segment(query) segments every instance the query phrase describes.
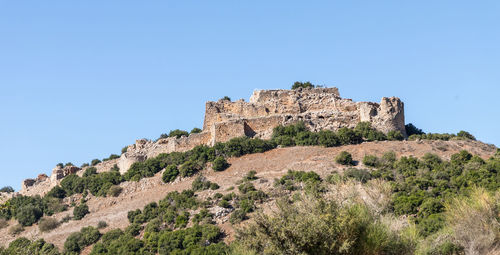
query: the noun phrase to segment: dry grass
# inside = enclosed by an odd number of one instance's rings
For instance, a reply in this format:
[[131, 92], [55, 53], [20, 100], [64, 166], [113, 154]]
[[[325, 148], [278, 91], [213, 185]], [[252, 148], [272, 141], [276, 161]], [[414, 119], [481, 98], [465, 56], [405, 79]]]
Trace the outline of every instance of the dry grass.
[[0, 229], [4, 228], [8, 226], [8, 224], [7, 220], [3, 219], [0, 219]]
[[41, 232], [48, 232], [58, 227], [60, 224], [58, 220], [53, 218], [42, 218], [39, 223], [38, 225]]
[[24, 231], [24, 229], [22, 225], [20, 224], [16, 224], [18, 225], [15, 225], [9, 228], [8, 233], [13, 236], [17, 235], [22, 232]]
[[453, 234], [454, 241], [464, 247], [466, 254], [474, 255], [477, 254], [486, 254], [499, 249], [500, 239], [500, 223], [497, 218], [499, 216], [500, 192], [494, 195], [490, 194], [482, 188], [474, 188], [469, 197], [456, 198], [446, 205], [446, 217], [449, 227]]

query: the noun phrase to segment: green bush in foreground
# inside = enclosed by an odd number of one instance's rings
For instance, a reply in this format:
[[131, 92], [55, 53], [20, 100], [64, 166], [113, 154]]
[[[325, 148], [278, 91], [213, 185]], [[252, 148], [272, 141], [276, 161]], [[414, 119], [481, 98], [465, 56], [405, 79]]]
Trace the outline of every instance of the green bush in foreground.
[[290, 254], [410, 254], [413, 248], [410, 243], [399, 237], [398, 233], [391, 231], [387, 225], [375, 223], [373, 216], [368, 209], [361, 205], [352, 205], [340, 207], [335, 202], [319, 198], [313, 198], [307, 197], [297, 202], [280, 201], [276, 204], [279, 209], [269, 216], [258, 212], [254, 219], [255, 223], [251, 223], [237, 232], [236, 245], [240, 246], [251, 254], [281, 254], [286, 251]]

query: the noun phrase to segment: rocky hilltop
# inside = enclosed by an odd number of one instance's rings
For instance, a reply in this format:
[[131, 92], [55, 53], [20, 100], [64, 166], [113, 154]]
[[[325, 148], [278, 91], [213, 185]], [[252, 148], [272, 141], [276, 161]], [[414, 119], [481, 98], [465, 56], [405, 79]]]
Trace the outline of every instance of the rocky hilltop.
[[[374, 128], [385, 133], [396, 130], [405, 135], [404, 103], [397, 97], [382, 98], [380, 103], [368, 102], [354, 102], [350, 99], [341, 98], [338, 88], [302, 88], [291, 90], [255, 90], [247, 103], [243, 98], [234, 102], [224, 99], [214, 102], [208, 101], [206, 105], [204, 122], [202, 132], [178, 138], [172, 137], [152, 141], [144, 139], [137, 140], [135, 144], [128, 146], [127, 152], [123, 153], [120, 158], [104, 162], [97, 165], [98, 172], [108, 171], [114, 164], [118, 165], [121, 173], [125, 173], [132, 164], [156, 156], [161, 153], [182, 152], [187, 151], [199, 145], [213, 146], [216, 142], [225, 142], [233, 138], [245, 136], [266, 139], [271, 138], [273, 128], [280, 125], [288, 125], [302, 120], [311, 131], [328, 130], [337, 130], [344, 127], [353, 128], [360, 122], [370, 122]], [[59, 183], [61, 179], [70, 174], [81, 172], [82, 169], [74, 166], [55, 167], [50, 178], [43, 174], [39, 175], [36, 179], [27, 179], [23, 181], [20, 193], [24, 195], [44, 194]]]

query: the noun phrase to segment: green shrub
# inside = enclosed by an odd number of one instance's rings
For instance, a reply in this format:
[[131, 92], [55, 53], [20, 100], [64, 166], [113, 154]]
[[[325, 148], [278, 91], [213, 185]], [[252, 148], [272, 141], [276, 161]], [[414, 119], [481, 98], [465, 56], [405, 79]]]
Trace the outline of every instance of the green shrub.
[[116, 197], [120, 195], [123, 189], [121, 186], [117, 185], [114, 185], [110, 187], [107, 193], [108, 196]]
[[174, 137], [179, 138], [183, 136], [189, 136], [189, 133], [188, 132], [183, 130], [175, 129], [170, 131], [168, 136], [170, 137]]
[[365, 166], [374, 167], [378, 167], [379, 165], [379, 160], [377, 156], [373, 155], [365, 155], [362, 161], [362, 162]]
[[60, 184], [61, 186], [65, 191], [67, 196], [78, 193], [82, 193], [84, 191], [85, 187], [85, 183], [84, 179], [75, 174], [71, 174], [62, 179], [62, 180]]
[[100, 161], [102, 160], [97, 159], [93, 159], [91, 162], [91, 166], [94, 166], [102, 162]]
[[298, 81], [294, 82], [294, 83], [291, 88], [293, 90], [300, 88], [313, 88], [316, 86], [312, 84], [312, 83], [308, 81], [306, 82], [300, 82]]
[[421, 130], [423, 129], [419, 129], [411, 123], [405, 125], [405, 129], [407, 136], [416, 135], [421, 135], [426, 134]]
[[94, 167], [91, 167], [87, 168], [84, 172], [82, 176], [85, 177], [89, 177], [93, 175], [97, 174], [97, 169]]
[[468, 132], [462, 130], [462, 132], [461, 130], [458, 134], [457, 132], [457, 137], [459, 137], [472, 140], [476, 140], [476, 139], [473, 135]]
[[341, 151], [335, 158], [335, 162], [342, 165], [354, 165], [353, 158], [352, 160], [352, 155], [346, 151]]
[[337, 136], [341, 145], [358, 144], [362, 142], [362, 138], [361, 135], [360, 135], [352, 129], [346, 128], [340, 128], [337, 132]]
[[14, 191], [14, 189], [10, 186], [4, 186], [6, 187], [2, 187], [0, 190], [0, 192], [9, 193], [15, 192]]
[[365, 183], [372, 178], [372, 177], [369, 171], [365, 169], [350, 168], [346, 170], [345, 169], [344, 175], [345, 177], [354, 179], [363, 183]]
[[38, 207], [37, 206], [28, 204], [29, 205], [25, 205], [17, 210], [16, 214], [16, 218], [21, 225], [24, 226], [30, 226], [37, 222], [43, 215], [43, 210]]
[[59, 222], [59, 221], [53, 218], [42, 218], [38, 224], [39, 230], [42, 232], [48, 232], [58, 227], [60, 223]]
[[370, 122], [359, 122], [355, 128], [354, 130], [358, 135], [362, 137], [367, 141], [382, 141], [387, 139], [386, 134], [385, 136], [382, 132], [378, 131], [372, 127]]
[[165, 169], [162, 175], [162, 179], [164, 183], [168, 183], [174, 181], [179, 174], [179, 170], [178, 170], [177, 166], [173, 165], [168, 165]]
[[121, 149], [121, 154], [123, 154], [127, 152], [128, 148], [128, 146], [126, 146]]
[[115, 159], [120, 158], [120, 156], [115, 154], [111, 154], [108, 158], [105, 158], [102, 160], [103, 162]]
[[73, 215], [73, 219], [76, 220], [81, 220], [85, 215], [89, 213], [89, 209], [87, 205], [84, 203], [82, 203], [74, 208]]
[[398, 130], [392, 130], [387, 133], [387, 139], [393, 141], [400, 141], [404, 139], [404, 137], [400, 131]]
[[203, 131], [199, 128], [195, 128], [197, 127], [193, 128], [190, 132], [190, 134], [193, 134], [200, 133]]
[[222, 199], [218, 204], [218, 206], [225, 208], [231, 208], [231, 204], [229, 203], [230, 202], [224, 199]]
[[256, 176], [257, 172], [253, 170], [252, 170], [250, 171], [249, 171], [243, 179], [243, 181], [251, 181], [256, 180], [259, 178]]
[[107, 221], [101, 221], [103, 220], [99, 221], [97, 225], [97, 229], [102, 229], [107, 227], [109, 225], [105, 222]]
[[125, 234], [128, 234], [132, 236], [136, 236], [139, 235], [141, 230], [143, 229], [141, 225], [137, 223], [132, 223], [124, 230]]
[[232, 212], [230, 217], [229, 219], [231, 224], [237, 224], [247, 219], [248, 218], [244, 210], [238, 209], [233, 212]]
[[366, 207], [357, 204], [340, 207], [335, 202], [320, 198], [306, 197], [300, 201], [293, 203], [286, 201], [278, 201], [276, 211], [268, 216], [258, 212], [253, 218], [254, 222], [250, 223], [238, 232], [236, 239], [238, 245], [242, 246], [249, 254], [281, 254], [282, 251], [286, 251], [290, 254], [412, 254], [413, 247], [409, 244], [398, 238], [397, 234], [392, 232], [388, 227], [376, 225], [370, 212]]
[[219, 228], [213, 225], [194, 225], [193, 227], [179, 230], [162, 232], [159, 236], [157, 243], [157, 250], [153, 251], [153, 253], [162, 254], [225, 254], [229, 251], [226, 245], [221, 240], [223, 235]]
[[96, 228], [92, 227], [85, 227], [80, 230], [80, 232], [76, 232], [69, 235], [64, 244], [64, 249], [66, 253], [78, 253], [86, 247], [91, 245], [97, 242], [101, 236], [100, 232]]
[[50, 190], [46, 195], [46, 196], [51, 197], [58, 198], [62, 198], [66, 197], [66, 191], [60, 186], [56, 186]]
[[229, 164], [224, 157], [220, 156], [213, 161], [213, 165], [212, 167], [214, 171], [222, 171], [228, 168], [229, 166]]
[[88, 163], [81, 163], [83, 164], [79, 167], [82, 168], [88, 167], [91, 165]]

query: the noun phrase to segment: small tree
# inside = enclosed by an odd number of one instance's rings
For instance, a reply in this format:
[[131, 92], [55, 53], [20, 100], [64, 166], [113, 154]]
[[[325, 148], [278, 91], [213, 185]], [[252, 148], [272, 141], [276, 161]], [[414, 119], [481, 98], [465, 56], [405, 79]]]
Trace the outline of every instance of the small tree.
[[416, 126], [411, 123], [405, 125], [405, 129], [408, 136], [415, 135], [419, 135], [426, 134], [422, 131], [423, 130], [416, 127]]
[[6, 186], [2, 188], [1, 187], [0, 192], [10, 193], [14, 192], [14, 189], [10, 186]]
[[335, 161], [336, 162], [339, 164], [344, 165], [354, 165], [353, 158], [352, 160], [352, 155], [346, 151], [342, 151], [336, 156]]

